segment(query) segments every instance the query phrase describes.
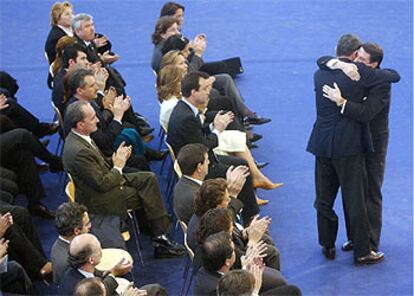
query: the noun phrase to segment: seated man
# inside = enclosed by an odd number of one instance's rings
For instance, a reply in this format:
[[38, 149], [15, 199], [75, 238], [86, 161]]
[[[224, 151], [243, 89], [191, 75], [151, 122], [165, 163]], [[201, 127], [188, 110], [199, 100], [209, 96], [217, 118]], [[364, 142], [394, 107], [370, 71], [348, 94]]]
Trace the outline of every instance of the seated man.
[[[174, 198], [173, 203], [174, 211], [178, 219], [188, 224], [189, 221], [194, 212], [193, 206], [196, 193], [199, 189], [208, 173], [208, 167], [209, 163], [208, 156], [208, 148], [202, 144], [194, 143], [196, 144], [187, 144], [181, 149], [177, 156], [177, 160], [183, 175], [177, 183], [174, 190]], [[229, 206], [233, 208], [234, 211], [237, 215], [244, 205], [237, 197], [246, 180], [248, 173], [248, 168], [244, 166], [239, 166], [236, 168], [229, 168], [226, 174], [228, 193], [232, 198]]]
[[51, 251], [51, 257], [53, 269], [53, 281], [58, 285], [62, 276], [68, 266], [67, 261], [70, 241], [77, 235], [90, 232], [97, 236], [102, 245], [107, 248], [121, 248], [125, 249], [125, 243], [120, 232], [120, 219], [116, 216], [109, 216], [95, 215], [89, 216], [86, 207], [75, 202], [70, 203], [64, 203], [58, 207], [56, 213], [55, 224], [60, 235], [53, 245]]
[[131, 154], [131, 148], [121, 144], [111, 159], [105, 157], [90, 137], [90, 133], [96, 132], [98, 120], [94, 110], [88, 101], [77, 101], [69, 106], [66, 113], [66, 118], [71, 130], [66, 139], [63, 154], [64, 169], [71, 174], [75, 184], [75, 194], [78, 202], [87, 206], [90, 212], [96, 214], [120, 216], [124, 220], [128, 219], [127, 209], [135, 210], [139, 209], [143, 210], [153, 236], [152, 240], [156, 257], [169, 257], [182, 256], [185, 251], [183, 247], [170, 240], [166, 235], [171, 225], [160, 190], [157, 180], [154, 174], [150, 172], [140, 172], [126, 173], [126, 162]]
[[[70, 267], [68, 268], [63, 276], [59, 290], [59, 295], [72, 295], [78, 282], [85, 278], [100, 277], [104, 284], [107, 296], [117, 295], [116, 290], [118, 284], [115, 277], [124, 275], [131, 271], [132, 267], [132, 262], [127, 262], [123, 261], [114, 266], [108, 273], [104, 273], [94, 268], [101, 262], [102, 253], [102, 249], [100, 244], [96, 237], [91, 234], [82, 234], [75, 237], [70, 243], [69, 256], [68, 260]], [[141, 289], [146, 290], [149, 295], [157, 295], [157, 293], [165, 293], [164, 289], [158, 284], [143, 286]]]
[[[232, 120], [233, 117], [231, 113], [217, 113], [212, 124], [203, 127], [200, 117], [199, 109], [206, 104], [211, 87], [209, 87], [208, 75], [201, 72], [193, 72], [186, 75], [182, 80], [181, 87], [183, 97], [176, 105], [170, 117], [168, 128], [167, 142], [171, 145], [176, 155], [185, 144], [198, 143], [203, 144], [209, 148], [209, 155], [210, 161], [208, 178], [225, 177], [229, 166], [248, 165], [246, 161], [238, 157], [215, 155], [213, 150], [218, 144], [218, 139], [217, 134], [220, 134], [228, 125]], [[243, 222], [246, 223], [259, 211], [253, 186], [257, 188], [269, 189], [273, 189], [280, 186], [280, 184], [275, 184], [266, 178], [253, 178], [249, 175], [238, 197], [244, 204], [244, 211], [242, 212]]]

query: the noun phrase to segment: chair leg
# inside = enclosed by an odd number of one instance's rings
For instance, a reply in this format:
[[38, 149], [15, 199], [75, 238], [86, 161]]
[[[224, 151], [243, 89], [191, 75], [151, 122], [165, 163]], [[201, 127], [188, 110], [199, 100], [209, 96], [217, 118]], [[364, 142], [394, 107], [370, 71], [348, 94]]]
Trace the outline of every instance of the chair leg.
[[130, 215], [133, 225], [134, 237], [140, 262], [141, 266], [144, 267], [144, 264], [142, 252], [141, 250], [142, 248], [140, 240], [140, 232], [138, 224], [138, 221], [136, 217], [135, 211], [133, 209], [132, 213], [131, 217]]

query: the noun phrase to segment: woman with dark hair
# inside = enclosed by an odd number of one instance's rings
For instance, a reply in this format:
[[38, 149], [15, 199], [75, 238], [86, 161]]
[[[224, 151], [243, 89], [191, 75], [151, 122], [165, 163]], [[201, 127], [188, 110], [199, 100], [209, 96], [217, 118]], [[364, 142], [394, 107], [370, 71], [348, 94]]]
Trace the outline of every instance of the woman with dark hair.
[[[264, 261], [267, 266], [275, 269], [280, 270], [280, 254], [271, 237], [266, 234], [267, 229], [270, 224], [270, 220], [267, 216], [259, 220], [256, 216], [247, 228], [243, 228], [236, 220], [237, 213], [232, 206], [228, 207], [232, 200], [229, 196], [227, 189], [227, 181], [221, 178], [205, 180], [196, 195], [194, 203], [194, 214], [189, 222], [187, 233], [189, 246], [193, 249], [198, 249], [203, 242], [205, 238], [214, 233], [221, 231], [225, 231], [232, 235], [233, 241], [236, 247], [236, 254], [238, 255], [236, 259], [235, 267], [240, 268], [241, 264], [240, 257], [245, 254], [249, 245], [254, 245], [263, 240], [266, 244], [267, 249]], [[204, 215], [213, 209], [225, 209], [226, 213], [222, 218], [213, 220], [205, 220]], [[198, 267], [200, 262], [195, 259], [194, 264]]]

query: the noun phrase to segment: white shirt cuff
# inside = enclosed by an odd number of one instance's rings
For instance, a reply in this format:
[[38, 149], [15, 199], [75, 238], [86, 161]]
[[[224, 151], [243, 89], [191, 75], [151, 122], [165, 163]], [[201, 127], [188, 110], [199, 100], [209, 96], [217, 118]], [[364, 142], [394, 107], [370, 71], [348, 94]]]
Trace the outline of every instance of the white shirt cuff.
[[113, 168], [117, 170], [117, 172], [118, 170], [121, 175], [123, 174], [123, 173], [121, 168], [119, 167], [114, 166]]
[[345, 107], [347, 102], [346, 99], [341, 108], [341, 109], [340, 113], [343, 114], [345, 110]]
[[332, 59], [328, 61], [326, 65], [328, 68], [333, 69], [334, 65], [338, 62], [338, 59]]

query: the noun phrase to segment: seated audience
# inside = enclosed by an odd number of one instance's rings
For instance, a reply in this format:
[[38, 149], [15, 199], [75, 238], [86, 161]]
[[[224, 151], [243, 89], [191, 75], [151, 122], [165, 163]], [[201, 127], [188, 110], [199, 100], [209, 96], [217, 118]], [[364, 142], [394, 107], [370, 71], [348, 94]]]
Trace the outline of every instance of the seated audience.
[[[237, 213], [234, 207], [229, 207], [230, 199], [227, 189], [227, 185], [225, 179], [217, 178], [219, 179], [206, 180], [196, 194], [196, 198], [194, 202], [194, 214], [188, 225], [187, 235], [187, 239], [189, 246], [197, 250], [197, 240], [200, 244], [202, 239], [196, 239], [196, 233], [205, 238], [208, 235], [202, 231], [211, 231], [214, 227], [212, 229], [206, 228], [201, 228], [199, 222], [208, 210], [218, 208], [229, 209], [232, 215], [232, 220], [233, 224], [231, 230], [232, 237], [237, 249], [237, 255], [236, 265], [238, 268], [241, 264], [239, 258], [247, 251], [248, 246], [257, 244], [261, 240], [265, 243], [266, 249], [264, 261], [267, 266], [280, 271], [280, 255], [279, 251], [275, 245], [273, 239], [267, 234], [267, 230], [270, 225], [271, 220], [267, 217], [260, 218], [256, 217], [253, 219], [249, 226], [245, 228], [237, 222]], [[199, 262], [196, 255], [194, 261], [195, 267]], [[222, 230], [227, 230], [228, 224], [220, 226], [226, 228]]]
[[56, 211], [55, 224], [59, 234], [58, 238], [54, 243], [51, 250], [51, 257], [53, 269], [53, 281], [58, 285], [62, 276], [68, 266], [67, 261], [70, 241], [77, 235], [90, 232], [96, 236], [104, 248], [121, 248], [125, 249], [125, 244], [120, 232], [120, 222], [118, 217], [112, 216], [93, 215], [89, 216], [86, 207], [75, 202], [61, 204]]
[[131, 154], [131, 147], [121, 144], [114, 154], [111, 159], [105, 157], [90, 137], [91, 133], [97, 130], [97, 118], [94, 110], [88, 101], [78, 101], [70, 105], [67, 110], [66, 118], [71, 130], [66, 139], [63, 154], [64, 167], [71, 175], [75, 184], [75, 194], [78, 202], [87, 206], [91, 214], [116, 215], [127, 221], [128, 219], [127, 209], [142, 209], [145, 215], [145, 219], [150, 227], [154, 249], [155, 257], [168, 257], [183, 256], [184, 248], [172, 241], [166, 236], [171, 225], [156, 177], [152, 172], [127, 172], [126, 163]]
[[[97, 277], [101, 278], [105, 287], [106, 293], [105, 295], [117, 295], [116, 290], [118, 284], [115, 277], [119, 276], [123, 276], [130, 272], [132, 268], [132, 262], [122, 261], [117, 264], [108, 272], [101, 272], [95, 268], [100, 262], [102, 255], [102, 249], [100, 244], [96, 237], [91, 234], [80, 234], [73, 239], [70, 244], [69, 255], [69, 267], [63, 275], [59, 289], [59, 295], [72, 295], [78, 282], [85, 278]], [[159, 284], [153, 284], [139, 288], [147, 291], [148, 295], [166, 295], [165, 291]]]
[[[208, 173], [209, 158], [208, 160], [208, 150], [206, 146], [197, 143], [195, 144], [187, 144], [181, 149], [177, 156], [178, 163], [183, 174], [175, 186], [174, 191], [173, 207], [176, 215], [179, 219], [187, 224], [194, 213], [194, 201], [196, 197], [196, 194]], [[227, 187], [231, 199], [229, 207], [233, 209], [234, 213], [238, 214], [244, 205], [237, 197], [246, 180], [248, 174], [248, 168], [244, 166], [239, 166], [235, 168], [230, 167], [226, 173]]]

